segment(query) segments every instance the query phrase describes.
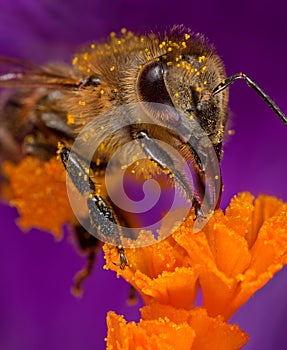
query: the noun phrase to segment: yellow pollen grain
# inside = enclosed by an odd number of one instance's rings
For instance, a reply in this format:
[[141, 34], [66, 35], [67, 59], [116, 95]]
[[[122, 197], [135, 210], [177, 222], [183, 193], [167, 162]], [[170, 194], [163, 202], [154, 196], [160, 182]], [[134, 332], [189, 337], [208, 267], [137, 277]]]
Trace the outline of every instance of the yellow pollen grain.
[[203, 56], [200, 56], [198, 60], [200, 63], [206, 59], [206, 56], [202, 55]]
[[110, 69], [110, 71], [114, 71], [115, 70], [115, 66], [111, 66]]
[[85, 53], [82, 55], [83, 59], [87, 61], [89, 58], [89, 57], [88, 53]]
[[84, 106], [86, 105], [86, 102], [81, 100], [79, 100], [78, 103], [79, 105]]
[[101, 96], [102, 95], [106, 92], [102, 89], [100, 91]]
[[167, 66], [172, 66], [173, 62], [169, 61], [168, 63], [167, 61]]
[[177, 98], [179, 97], [179, 93], [178, 92], [173, 95]]
[[206, 65], [205, 67], [204, 65], [201, 70], [203, 72], [207, 69]]
[[207, 83], [206, 79], [203, 83], [205, 86]]
[[194, 115], [190, 115], [189, 118], [191, 120], [195, 119], [194, 118]]
[[184, 34], [185, 40], [188, 40], [190, 38], [190, 34], [186, 34], [188, 33]]
[[198, 86], [197, 85], [195, 89], [197, 92], [201, 92], [202, 90], [202, 88]]
[[219, 178], [219, 176], [217, 175], [213, 178], [216, 180], [220, 179]]
[[77, 64], [79, 60], [77, 56], [73, 58], [72, 63], [74, 65], [76, 65]]
[[172, 51], [172, 48], [170, 47], [168, 47], [167, 51], [170, 52]]
[[187, 47], [186, 42], [182, 42], [181, 44], [185, 49]]
[[180, 47], [177, 42], [175, 42], [172, 44], [173, 46], [174, 47], [177, 49]]
[[74, 115], [70, 114], [67, 114], [67, 124], [70, 125], [71, 125], [75, 123], [75, 119]]
[[235, 134], [235, 130], [233, 129], [229, 129], [228, 131], [228, 135], [234, 135]]
[[95, 49], [95, 44], [91, 44], [90, 47], [91, 49]]
[[127, 29], [126, 28], [122, 28], [121, 31], [121, 32], [123, 35], [127, 33]]

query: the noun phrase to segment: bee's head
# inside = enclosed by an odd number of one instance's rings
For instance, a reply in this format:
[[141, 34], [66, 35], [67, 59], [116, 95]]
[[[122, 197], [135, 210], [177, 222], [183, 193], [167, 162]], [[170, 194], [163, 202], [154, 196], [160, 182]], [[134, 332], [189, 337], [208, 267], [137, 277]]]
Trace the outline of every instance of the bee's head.
[[187, 128], [189, 124], [189, 120], [196, 119], [204, 131], [215, 145], [221, 143], [227, 114], [228, 93], [226, 90], [215, 96], [212, 93], [213, 89], [217, 86], [220, 81], [224, 80], [226, 76], [223, 64], [221, 60], [207, 44], [205, 46], [202, 38], [198, 41], [186, 41], [186, 47], [183, 49], [175, 45], [170, 52], [155, 58], [147, 62], [140, 71], [137, 78], [137, 93], [139, 101], [157, 103], [174, 107], [183, 117], [179, 118], [177, 113], [173, 114], [167, 113], [161, 115], [157, 112], [155, 115], [161, 123], [168, 127], [184, 122]]

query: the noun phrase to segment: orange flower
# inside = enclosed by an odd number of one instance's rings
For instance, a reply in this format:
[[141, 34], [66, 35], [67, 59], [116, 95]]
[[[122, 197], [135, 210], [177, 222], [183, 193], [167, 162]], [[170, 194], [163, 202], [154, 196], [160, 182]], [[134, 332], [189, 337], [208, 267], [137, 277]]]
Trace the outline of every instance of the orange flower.
[[222, 315], [226, 320], [259, 289], [263, 287], [273, 276], [275, 272], [279, 271], [287, 261], [287, 205], [272, 197], [261, 196], [253, 203], [254, 199], [249, 193], [243, 193], [233, 199], [225, 214], [220, 210], [216, 211], [208, 223], [200, 233], [192, 234], [193, 221], [191, 217], [169, 238], [152, 246], [134, 249], [126, 249], [126, 253], [130, 266], [122, 271], [113, 263], [118, 260], [116, 248], [108, 245], [104, 247], [107, 263], [106, 267], [116, 271], [135, 287], [140, 293], [147, 304], [157, 303], [166, 304], [179, 308], [192, 309], [194, 302], [198, 285], [201, 289], [203, 296], [203, 306], [210, 316]]
[[9, 185], [3, 195], [8, 199], [10, 204], [17, 207], [20, 215], [18, 222], [22, 229], [27, 230], [34, 227], [48, 231], [54, 234], [56, 238], [60, 238], [63, 224], [69, 222], [75, 222], [75, 218], [69, 203], [67, 195], [66, 182], [66, 174], [64, 168], [58, 159], [54, 158], [47, 162], [43, 162], [32, 157], [25, 157], [20, 163], [16, 165], [12, 163], [5, 162], [3, 166], [3, 171], [5, 175], [9, 180]]
[[176, 309], [170, 306], [157, 304], [154, 303], [141, 309], [142, 319], [137, 325], [133, 322], [127, 324], [123, 317], [110, 312], [107, 318], [108, 329], [107, 344], [107, 350], [117, 349], [118, 350], [132, 350], [136, 349], [159, 350], [197, 350], [214, 349], [227, 350], [240, 349], [248, 340], [248, 336], [235, 325], [229, 325], [218, 316], [215, 318], [209, 317], [205, 309], [199, 307], [189, 311], [181, 309]]
[[254, 198], [249, 193], [243, 193], [232, 200], [224, 215], [221, 211], [217, 211], [206, 226], [203, 231], [198, 234], [193, 235], [191, 230], [185, 225], [173, 235], [178, 244], [188, 252], [191, 267], [194, 263], [202, 265], [199, 281], [203, 296], [203, 305], [208, 311], [209, 315], [222, 315], [228, 320], [239, 307], [243, 305], [254, 293], [265, 285], [287, 262], [287, 205], [272, 197], [261, 196], [253, 203]]

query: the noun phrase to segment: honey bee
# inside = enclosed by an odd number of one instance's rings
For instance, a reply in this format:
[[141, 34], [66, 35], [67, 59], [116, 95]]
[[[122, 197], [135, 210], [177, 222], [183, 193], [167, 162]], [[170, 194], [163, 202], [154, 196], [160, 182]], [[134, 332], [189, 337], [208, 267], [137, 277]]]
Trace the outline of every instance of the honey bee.
[[[196, 216], [202, 216], [202, 195], [205, 191], [205, 169], [196, 151], [189, 142], [193, 135], [192, 122], [195, 118], [212, 145], [218, 162], [222, 159], [222, 146], [228, 111], [228, 86], [238, 79], [244, 79], [263, 99], [286, 125], [287, 118], [270, 98], [243, 72], [227, 78], [223, 63], [213, 47], [202, 35], [193, 33], [182, 26], [176, 26], [167, 32], [160, 34], [137, 35], [123, 29], [120, 34], [111, 33], [109, 38], [105, 41], [88, 45], [75, 54], [71, 65], [63, 64], [53, 64], [40, 67], [25, 61], [1, 57], [0, 62], [0, 88], [13, 88], [12, 92], [4, 91], [2, 95], [0, 121], [0, 158], [18, 162], [29, 155], [41, 160], [46, 161], [58, 154], [68, 175], [78, 192], [85, 197], [89, 213], [88, 223], [99, 231], [99, 237], [105, 239], [112, 236], [119, 252], [119, 266], [124, 269], [128, 264], [121, 241], [123, 234], [121, 226], [128, 225], [128, 221], [118, 207], [112, 202], [104, 188], [104, 171], [115, 149], [125, 142], [135, 141], [141, 144], [143, 153], [155, 166], [148, 170], [150, 176], [159, 171], [168, 175], [187, 197], [191, 198], [191, 206], [195, 211]], [[105, 114], [109, 117], [105, 120], [105, 140], [104, 147], [94, 155], [91, 163], [87, 164], [80, 152], [72, 152], [71, 148], [78, 135], [90, 122], [95, 121], [101, 130], [103, 119], [98, 116]], [[122, 127], [121, 132], [117, 134], [112, 132], [115, 125], [122, 126], [122, 116], [113, 111], [120, 106], [129, 105], [135, 103], [148, 103], [171, 107], [180, 113], [170, 113], [168, 109], [157, 110], [146, 108], [145, 113], [153, 123], [138, 123]], [[186, 160], [191, 162], [199, 182], [198, 190], [191, 186], [188, 180], [177, 170], [173, 158], [153, 139], [162, 140], [175, 148]], [[98, 242], [96, 238], [86, 233], [83, 228], [75, 227], [81, 247], [90, 251], [89, 265], [84, 275], [90, 272]], [[115, 225], [104, 224], [99, 227], [98, 222], [103, 217]], [[219, 205], [222, 185], [220, 181], [217, 205]], [[84, 276], [77, 281], [79, 285]], [[211, 196], [214, 190], [210, 188]], [[102, 186], [102, 191], [97, 190]]]

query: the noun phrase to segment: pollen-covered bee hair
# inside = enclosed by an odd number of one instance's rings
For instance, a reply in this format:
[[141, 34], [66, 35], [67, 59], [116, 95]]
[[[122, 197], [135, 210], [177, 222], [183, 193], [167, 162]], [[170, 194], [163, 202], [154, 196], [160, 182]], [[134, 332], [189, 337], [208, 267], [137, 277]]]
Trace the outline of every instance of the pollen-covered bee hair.
[[[162, 34], [137, 35], [123, 29], [119, 35], [112, 32], [107, 40], [85, 46], [74, 55], [71, 65], [59, 64], [40, 67], [30, 63], [13, 59], [0, 58], [0, 88], [16, 88], [11, 92], [4, 91], [1, 102], [0, 127], [0, 158], [6, 158], [18, 162], [28, 155], [47, 161], [58, 153], [69, 176], [77, 189], [86, 199], [89, 210], [89, 221], [91, 226], [98, 227], [97, 222], [103, 215], [118, 227], [117, 232], [108, 225], [102, 225], [99, 229], [99, 237], [114, 236], [119, 253], [119, 266], [123, 268], [128, 265], [121, 240], [123, 234], [121, 227], [129, 224], [113, 203], [105, 190], [103, 171], [114, 151], [125, 142], [137, 140], [143, 144], [142, 153], [155, 163], [158, 172], [174, 167], [172, 160], [165, 150], [160, 148], [152, 139], [162, 140], [178, 150], [186, 160], [191, 160], [200, 183], [198, 194], [179, 171], [168, 169], [173, 175], [174, 184], [188, 197], [192, 196], [192, 204], [197, 215], [201, 215], [202, 193], [205, 189], [205, 170], [188, 140], [172, 130], [192, 130], [192, 122], [195, 118], [213, 146], [218, 162], [222, 156], [222, 146], [228, 110], [228, 87], [235, 79], [242, 78], [266, 101], [286, 125], [287, 121], [285, 116], [275, 104], [246, 74], [238, 73], [227, 79], [223, 63], [213, 47], [201, 34], [194, 34], [182, 26], [176, 26]], [[140, 102], [159, 104], [175, 108], [180, 113], [175, 115], [162, 108], [160, 112], [147, 107], [145, 112], [154, 123], [136, 124], [116, 134], [106, 134], [105, 147], [96, 154], [91, 165], [87, 165], [81, 154], [70, 151], [76, 137], [89, 122], [97, 120], [98, 116], [108, 112], [109, 119], [105, 121], [107, 130], [115, 125], [122, 125], [121, 115], [110, 113], [116, 107]]]

